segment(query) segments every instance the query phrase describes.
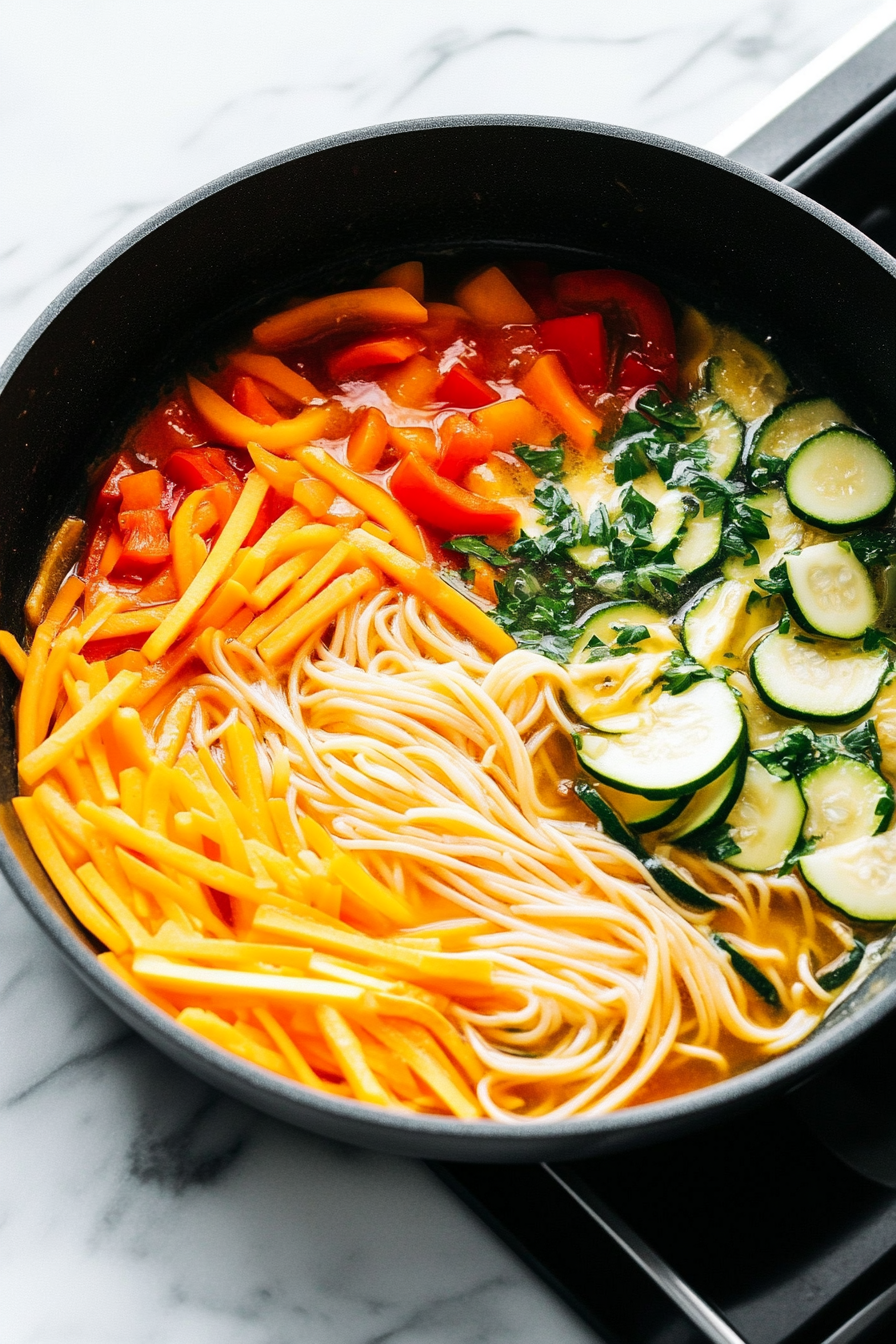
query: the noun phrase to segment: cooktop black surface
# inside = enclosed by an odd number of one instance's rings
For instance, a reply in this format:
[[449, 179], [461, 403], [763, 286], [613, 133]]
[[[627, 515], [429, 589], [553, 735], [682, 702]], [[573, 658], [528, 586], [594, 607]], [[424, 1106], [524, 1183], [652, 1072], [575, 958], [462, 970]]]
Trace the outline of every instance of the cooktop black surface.
[[[722, 1126], [639, 1151], [576, 1163], [518, 1167], [434, 1164], [435, 1171], [588, 1321], [606, 1344], [861, 1344], [894, 1344], [896, 1333], [896, 1019], [889, 1019], [833, 1066], [786, 1097]], [[896, 255], [896, 31], [895, 24], [734, 152], [732, 156], [784, 181], [832, 209]]]

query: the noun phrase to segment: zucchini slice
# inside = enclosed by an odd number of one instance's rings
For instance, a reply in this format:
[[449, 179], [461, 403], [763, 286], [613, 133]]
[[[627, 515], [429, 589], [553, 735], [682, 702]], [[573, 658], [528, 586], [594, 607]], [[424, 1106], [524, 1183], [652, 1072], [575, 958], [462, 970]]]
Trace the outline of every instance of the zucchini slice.
[[782, 864], [798, 840], [806, 811], [806, 806], [797, 781], [791, 778], [781, 779], [768, 771], [751, 755], [747, 760], [745, 782], [739, 797], [726, 819], [731, 829], [731, 838], [741, 851], [725, 859], [729, 865], [742, 870], [760, 872], [773, 870]]
[[852, 422], [836, 403], [827, 398], [811, 398], [787, 403], [779, 407], [761, 423], [752, 440], [750, 454], [751, 463], [755, 463], [760, 455], [787, 460], [804, 442], [826, 429], [836, 426], [850, 427]]
[[662, 839], [674, 843], [696, 840], [700, 834], [725, 818], [730, 811], [743, 786], [747, 760], [746, 752], [742, 752], [739, 758], [716, 780], [705, 786], [694, 795], [677, 817], [663, 822], [664, 832]]
[[816, 533], [802, 520], [793, 513], [783, 490], [772, 488], [764, 492], [746, 498], [746, 503], [762, 512], [769, 537], [753, 542], [760, 564], [748, 564], [745, 557], [734, 556], [728, 557], [723, 564], [722, 571], [726, 578], [752, 582], [756, 579], [766, 577], [771, 569], [780, 561], [784, 553], [826, 538]]
[[578, 745], [579, 759], [583, 767], [604, 783], [620, 790], [656, 799], [691, 794], [721, 775], [741, 751], [746, 728], [736, 697], [721, 680], [709, 679], [697, 682], [677, 696], [665, 691], [642, 713], [642, 725], [634, 731], [608, 737], [598, 733], [581, 735]]
[[805, 630], [839, 639], [857, 639], [876, 621], [879, 609], [878, 601], [867, 571], [847, 545], [833, 541], [808, 547], [796, 554], [786, 556], [784, 561], [791, 588], [786, 602], [795, 618]]
[[774, 985], [754, 963], [747, 958], [726, 939], [714, 931], [710, 936], [712, 942], [728, 955], [734, 969], [749, 986], [770, 1006], [780, 1008], [781, 1004], [778, 992]]
[[651, 878], [665, 893], [680, 903], [692, 909], [704, 911], [719, 909], [718, 903], [702, 891], [680, 876], [661, 860], [647, 850], [639, 838], [620, 819], [606, 801], [590, 783], [580, 780], [575, 787], [576, 795], [599, 819], [606, 834], [629, 851], [640, 861]]
[[744, 444], [744, 426], [731, 407], [712, 393], [702, 392], [691, 397], [690, 405], [699, 422], [700, 428], [690, 436], [690, 441], [704, 439], [711, 459], [710, 472], [722, 478], [729, 477], [739, 462]]
[[851, 918], [865, 922], [896, 921], [896, 831], [891, 830], [870, 838], [862, 838], [843, 844], [819, 850], [801, 859], [799, 865], [802, 875], [824, 900]]
[[660, 550], [667, 546], [684, 526], [687, 518], [685, 497], [679, 490], [666, 490], [656, 503], [656, 512], [651, 524], [651, 531], [654, 549]]
[[631, 830], [637, 833], [645, 833], [657, 830], [670, 822], [685, 809], [690, 801], [687, 794], [679, 798], [663, 799], [648, 799], [635, 794], [621, 792], [604, 785], [600, 789], [600, 793]]
[[759, 643], [751, 658], [750, 673], [761, 697], [774, 709], [790, 717], [819, 719], [829, 722], [847, 722], [867, 712], [873, 703], [888, 667], [888, 660], [884, 650], [864, 651], [861, 645], [838, 643], [774, 631]]
[[783, 399], [787, 392], [788, 380], [779, 363], [768, 351], [731, 328], [725, 328], [720, 331], [708, 369], [708, 383], [710, 391], [723, 400], [742, 421], [749, 422], [769, 414]]
[[570, 661], [574, 663], [586, 663], [592, 640], [596, 639], [605, 645], [614, 645], [620, 630], [626, 627], [645, 626], [651, 631], [650, 639], [632, 648], [656, 650], [675, 647], [678, 643], [671, 631], [664, 616], [652, 606], [636, 601], [620, 601], [609, 603], [593, 610], [580, 619], [581, 633], [574, 646]]
[[718, 553], [721, 542], [723, 515], [719, 513], [705, 517], [701, 503], [699, 510], [689, 521], [685, 535], [673, 554], [673, 562], [687, 573], [692, 573], [713, 561]]
[[786, 476], [786, 491], [790, 507], [797, 516], [832, 531], [848, 530], [877, 518], [888, 509], [896, 492], [896, 473], [883, 451], [871, 437], [854, 430], [834, 427], [823, 431], [804, 443], [789, 460]]
[[719, 665], [736, 667], [742, 662], [746, 648], [763, 629], [777, 624], [783, 609], [778, 596], [762, 597], [748, 582], [718, 579], [699, 593], [686, 610], [681, 629], [682, 642], [690, 655], [705, 666]]
[[806, 773], [800, 783], [807, 810], [804, 826], [804, 836], [817, 838], [817, 849], [848, 843], [862, 837], [869, 837], [885, 830], [893, 815], [894, 795], [891, 787], [876, 770], [864, 762], [845, 756], [838, 756]]
[[856, 937], [852, 948], [845, 951], [838, 957], [816, 973], [816, 981], [823, 990], [830, 992], [840, 988], [849, 981], [859, 968], [864, 957], [866, 949], [865, 943]]

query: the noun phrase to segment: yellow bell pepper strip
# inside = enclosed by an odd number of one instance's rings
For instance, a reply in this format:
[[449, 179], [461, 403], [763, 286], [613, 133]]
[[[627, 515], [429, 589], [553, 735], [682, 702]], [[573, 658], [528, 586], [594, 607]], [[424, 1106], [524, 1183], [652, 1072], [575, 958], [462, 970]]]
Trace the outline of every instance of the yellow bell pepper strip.
[[299, 610], [342, 570], [357, 568], [361, 558], [340, 533], [340, 539], [317, 560], [300, 581], [253, 621], [244, 631], [241, 640], [248, 648], [253, 648], [292, 615]]
[[141, 651], [150, 663], [160, 659], [181, 635], [216, 587], [224, 578], [230, 565], [251, 529], [268, 489], [268, 483], [254, 470], [247, 478], [242, 492], [232, 514], [223, 528], [206, 561], [188, 588], [159, 627], [151, 633]]
[[266, 1068], [287, 1078], [292, 1078], [293, 1074], [286, 1060], [276, 1051], [263, 1046], [250, 1039], [235, 1026], [228, 1023], [215, 1012], [196, 1007], [182, 1009], [176, 1019], [178, 1023], [220, 1047], [256, 1065]]
[[289, 458], [283, 458], [267, 451], [256, 442], [249, 442], [248, 450], [254, 464], [260, 475], [279, 493], [291, 499], [296, 483], [306, 475], [300, 463]]
[[316, 1016], [321, 1033], [343, 1073], [357, 1099], [382, 1106], [392, 1106], [392, 1100], [371, 1069], [358, 1038], [345, 1019], [334, 1007], [325, 1005], [318, 1008]]
[[389, 545], [361, 529], [350, 532], [348, 539], [357, 549], [390, 578], [406, 590], [415, 593], [432, 606], [439, 614], [452, 622], [476, 644], [498, 658], [514, 650], [517, 646], [511, 636], [504, 631], [483, 611], [458, 591], [445, 582], [431, 569], [408, 558]]
[[308, 472], [332, 485], [337, 491], [391, 533], [396, 547], [418, 561], [423, 561], [426, 554], [422, 539], [416, 526], [402, 507], [389, 493], [340, 463], [322, 448], [307, 448], [299, 454], [300, 463]]
[[23, 681], [27, 667], [28, 656], [13, 635], [7, 631], [0, 631], [0, 655], [4, 658], [19, 681]]
[[363, 1000], [366, 992], [361, 987], [302, 977], [181, 965], [155, 954], [142, 951], [135, 955], [132, 969], [135, 976], [166, 992], [194, 994], [237, 1002], [268, 1001], [291, 1004], [304, 1003], [357, 1004]]
[[459, 285], [455, 292], [455, 300], [473, 319], [485, 325], [496, 326], [508, 324], [534, 324], [537, 320], [536, 313], [504, 273], [497, 267], [493, 266]]
[[559, 423], [562, 429], [576, 446], [584, 450], [593, 447], [596, 437], [602, 431], [603, 422], [599, 415], [584, 403], [578, 395], [558, 356], [552, 352], [541, 356], [521, 380], [519, 385], [529, 400]]
[[308, 379], [291, 369], [276, 356], [257, 354], [246, 350], [230, 356], [230, 365], [244, 373], [262, 380], [303, 405], [316, 401], [324, 402], [325, 398]]
[[404, 289], [394, 286], [344, 292], [315, 299], [270, 317], [254, 328], [253, 335], [256, 342], [266, 350], [283, 349], [331, 331], [348, 331], [366, 328], [421, 325], [427, 321], [427, 312], [424, 306]]
[[324, 433], [329, 415], [328, 407], [310, 407], [302, 411], [294, 418], [282, 420], [273, 425], [264, 425], [244, 415], [212, 389], [190, 375], [188, 383], [194, 406], [221, 442], [245, 449], [250, 442], [256, 442], [269, 451], [281, 455], [307, 444]]
[[396, 1055], [431, 1088], [455, 1116], [461, 1119], [473, 1119], [483, 1116], [482, 1109], [472, 1091], [443, 1054], [438, 1045], [421, 1026], [411, 1023], [385, 1022], [364, 1017], [364, 1026], [379, 1042]]

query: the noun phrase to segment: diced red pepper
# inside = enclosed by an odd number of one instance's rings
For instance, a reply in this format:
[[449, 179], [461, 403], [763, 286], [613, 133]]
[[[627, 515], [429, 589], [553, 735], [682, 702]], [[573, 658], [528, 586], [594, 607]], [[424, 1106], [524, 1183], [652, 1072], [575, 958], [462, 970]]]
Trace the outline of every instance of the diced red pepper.
[[436, 400], [464, 409], [477, 409], [493, 403], [500, 399], [498, 394], [482, 380], [461, 364], [456, 364], [445, 374], [436, 390]]
[[437, 468], [438, 475], [457, 482], [470, 469], [485, 462], [493, 451], [495, 438], [490, 431], [477, 426], [463, 413], [458, 412], [447, 417], [438, 428], [441, 447]]
[[607, 389], [609, 382], [609, 358], [607, 337], [603, 319], [599, 313], [587, 313], [573, 316], [554, 318], [541, 323], [539, 329], [543, 350], [558, 352], [574, 381], [602, 393]]
[[272, 425], [277, 423], [283, 418], [267, 398], [258, 382], [250, 376], [242, 375], [235, 380], [231, 397], [233, 405], [243, 414], [264, 425]]
[[197, 419], [191, 407], [180, 394], [175, 394], [169, 402], [151, 412], [138, 426], [131, 444], [139, 458], [162, 468], [171, 452], [179, 448], [199, 446], [207, 440], [207, 433]]
[[99, 490], [97, 498], [97, 507], [101, 509], [108, 505], [120, 505], [122, 498], [120, 484], [122, 478], [142, 471], [142, 465], [131, 450], [124, 450], [114, 459]]
[[119, 521], [125, 544], [114, 570], [120, 577], [126, 574], [143, 576], [156, 568], [170, 557], [170, 545], [168, 529], [168, 521], [164, 512], [157, 508], [121, 511]]
[[222, 448], [202, 448], [198, 449], [182, 449], [172, 453], [166, 464], [166, 474], [171, 480], [192, 490], [209, 487], [223, 481], [231, 485], [238, 494], [243, 484]]
[[615, 391], [621, 396], [628, 398], [646, 388], [656, 386], [659, 380], [658, 372], [646, 364], [635, 353], [630, 353], [623, 359], [615, 379]]
[[644, 366], [650, 368], [655, 374], [654, 382], [661, 382], [674, 393], [677, 383], [676, 349], [674, 327], [666, 299], [657, 287], [643, 277], [626, 271], [606, 268], [568, 273], [555, 278], [554, 291], [559, 302], [569, 308], [614, 308], [623, 315], [634, 329], [628, 333], [636, 338], [635, 353]]
[[152, 509], [161, 507], [164, 488], [164, 479], [161, 473], [155, 468], [122, 476], [119, 480], [119, 487], [123, 510]]
[[82, 649], [83, 655], [88, 663], [100, 661], [105, 661], [122, 653], [140, 649], [148, 636], [147, 631], [137, 634], [90, 640]]
[[416, 454], [411, 453], [401, 461], [391, 477], [390, 488], [395, 499], [423, 521], [449, 534], [485, 534], [505, 532], [515, 527], [520, 519], [516, 510], [497, 501], [485, 499], [440, 476]]
[[423, 343], [418, 338], [409, 336], [394, 337], [368, 340], [353, 344], [335, 352], [327, 359], [327, 367], [331, 378], [338, 382], [361, 370], [387, 365], [401, 364], [423, 349]]
[[115, 526], [117, 508], [113, 505], [102, 506], [98, 503], [94, 513], [92, 530], [85, 549], [79, 569], [81, 575], [88, 583], [96, 577], [109, 537]]

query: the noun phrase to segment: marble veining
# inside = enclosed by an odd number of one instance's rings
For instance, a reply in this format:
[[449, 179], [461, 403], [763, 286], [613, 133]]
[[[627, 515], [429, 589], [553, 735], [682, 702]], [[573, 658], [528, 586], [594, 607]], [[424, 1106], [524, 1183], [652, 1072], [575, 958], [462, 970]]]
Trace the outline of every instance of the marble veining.
[[[583, 1344], [594, 1336], [419, 1165], [369, 1154], [301, 1134], [218, 1095], [134, 1038], [68, 971], [4, 886], [0, 888], [0, 1334], [10, 1344], [535, 1344]], [[4, 8], [0, 97], [0, 352], [10, 349], [53, 296], [103, 249], [162, 205], [233, 166], [330, 132], [380, 121], [457, 112], [508, 111], [566, 115], [637, 125], [703, 144], [876, 6], [873, 0], [678, 0], [643, 0], [637, 8], [597, 1], [459, 0], [449, 9], [428, 0], [322, 6], [306, 0], [209, 1], [35, 0]]]

